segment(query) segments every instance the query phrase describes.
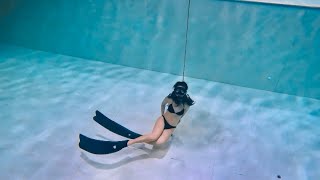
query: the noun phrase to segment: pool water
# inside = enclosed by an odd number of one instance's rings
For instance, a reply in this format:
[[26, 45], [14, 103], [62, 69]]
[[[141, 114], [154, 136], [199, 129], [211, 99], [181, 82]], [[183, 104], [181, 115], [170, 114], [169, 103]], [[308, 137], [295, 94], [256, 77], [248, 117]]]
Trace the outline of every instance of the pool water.
[[197, 102], [181, 121], [168, 145], [154, 150], [150, 145], [135, 145], [113, 154], [98, 156], [81, 151], [78, 147], [78, 134], [82, 133], [91, 137], [106, 140], [123, 140], [123, 138], [107, 131], [92, 120], [95, 110], [99, 110], [114, 120], [139, 133], [146, 133], [151, 130], [156, 119], [160, 114], [160, 105], [164, 97], [170, 93], [173, 84], [182, 78], [181, 76], [139, 69], [89, 60], [2, 44], [0, 54], [0, 117], [1, 121], [0, 134], [1, 173], [0, 179], [151, 179], [156, 180], [191, 179], [234, 179], [241, 180], [256, 179], [263, 180], [278, 179], [303, 180], [317, 180], [320, 176], [320, 101], [313, 99], [247, 88], [186, 77], [190, 87], [189, 94]]

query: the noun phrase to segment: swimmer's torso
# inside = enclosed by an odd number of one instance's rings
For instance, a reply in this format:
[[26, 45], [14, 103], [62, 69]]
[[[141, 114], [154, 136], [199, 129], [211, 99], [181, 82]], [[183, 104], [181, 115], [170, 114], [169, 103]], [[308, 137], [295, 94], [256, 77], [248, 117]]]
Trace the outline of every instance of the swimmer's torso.
[[[182, 104], [178, 106], [174, 103], [172, 99], [168, 98], [168, 107], [165, 112], [164, 115], [169, 124], [173, 126], [177, 126], [180, 121], [182, 115], [184, 111], [184, 107], [187, 106]], [[172, 109], [170, 111], [169, 107], [170, 108]], [[170, 107], [171, 105], [173, 107]], [[175, 111], [172, 111], [173, 110]], [[170, 112], [171, 111], [173, 112]]]

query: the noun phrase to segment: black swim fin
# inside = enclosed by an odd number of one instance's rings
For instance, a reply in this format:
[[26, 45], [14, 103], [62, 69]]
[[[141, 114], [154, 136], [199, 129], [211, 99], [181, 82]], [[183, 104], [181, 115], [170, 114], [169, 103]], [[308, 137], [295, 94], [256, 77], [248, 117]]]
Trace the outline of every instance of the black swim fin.
[[108, 154], [113, 153], [119, 151], [124, 148], [127, 147], [128, 140], [122, 141], [105, 141], [93, 139], [90, 138], [81, 134], [79, 136], [80, 141], [79, 143], [79, 147], [84, 150], [93, 154]]
[[126, 128], [112, 120], [107, 117], [97, 110], [96, 112], [96, 116], [93, 117], [94, 120], [101, 125], [112, 132], [119, 135], [130, 139], [134, 139], [140, 137], [141, 135], [130, 130]]

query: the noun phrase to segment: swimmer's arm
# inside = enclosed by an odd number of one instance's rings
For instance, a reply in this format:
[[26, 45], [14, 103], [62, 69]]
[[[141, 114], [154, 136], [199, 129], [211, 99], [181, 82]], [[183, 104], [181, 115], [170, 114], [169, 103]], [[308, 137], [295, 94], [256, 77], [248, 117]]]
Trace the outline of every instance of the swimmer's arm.
[[165, 97], [161, 104], [161, 112], [162, 116], [164, 113], [166, 104], [170, 103], [169, 102], [169, 98], [167, 97]]

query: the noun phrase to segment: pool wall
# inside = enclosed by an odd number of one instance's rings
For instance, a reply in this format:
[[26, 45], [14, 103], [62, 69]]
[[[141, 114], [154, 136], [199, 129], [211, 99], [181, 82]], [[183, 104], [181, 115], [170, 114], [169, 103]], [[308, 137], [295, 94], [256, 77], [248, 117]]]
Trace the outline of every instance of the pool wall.
[[[320, 9], [314, 8], [233, 1], [191, 0], [186, 67], [185, 76], [226, 83], [246, 87], [320, 99]], [[0, 42], [51, 52], [127, 66], [180, 75], [182, 73], [188, 1], [172, 1], [168, 0], [160, 1], [104, 1], [82, 0], [64, 1], [34, 0], [30, 1], [14, 0], [5, 0], [0, 2]]]

